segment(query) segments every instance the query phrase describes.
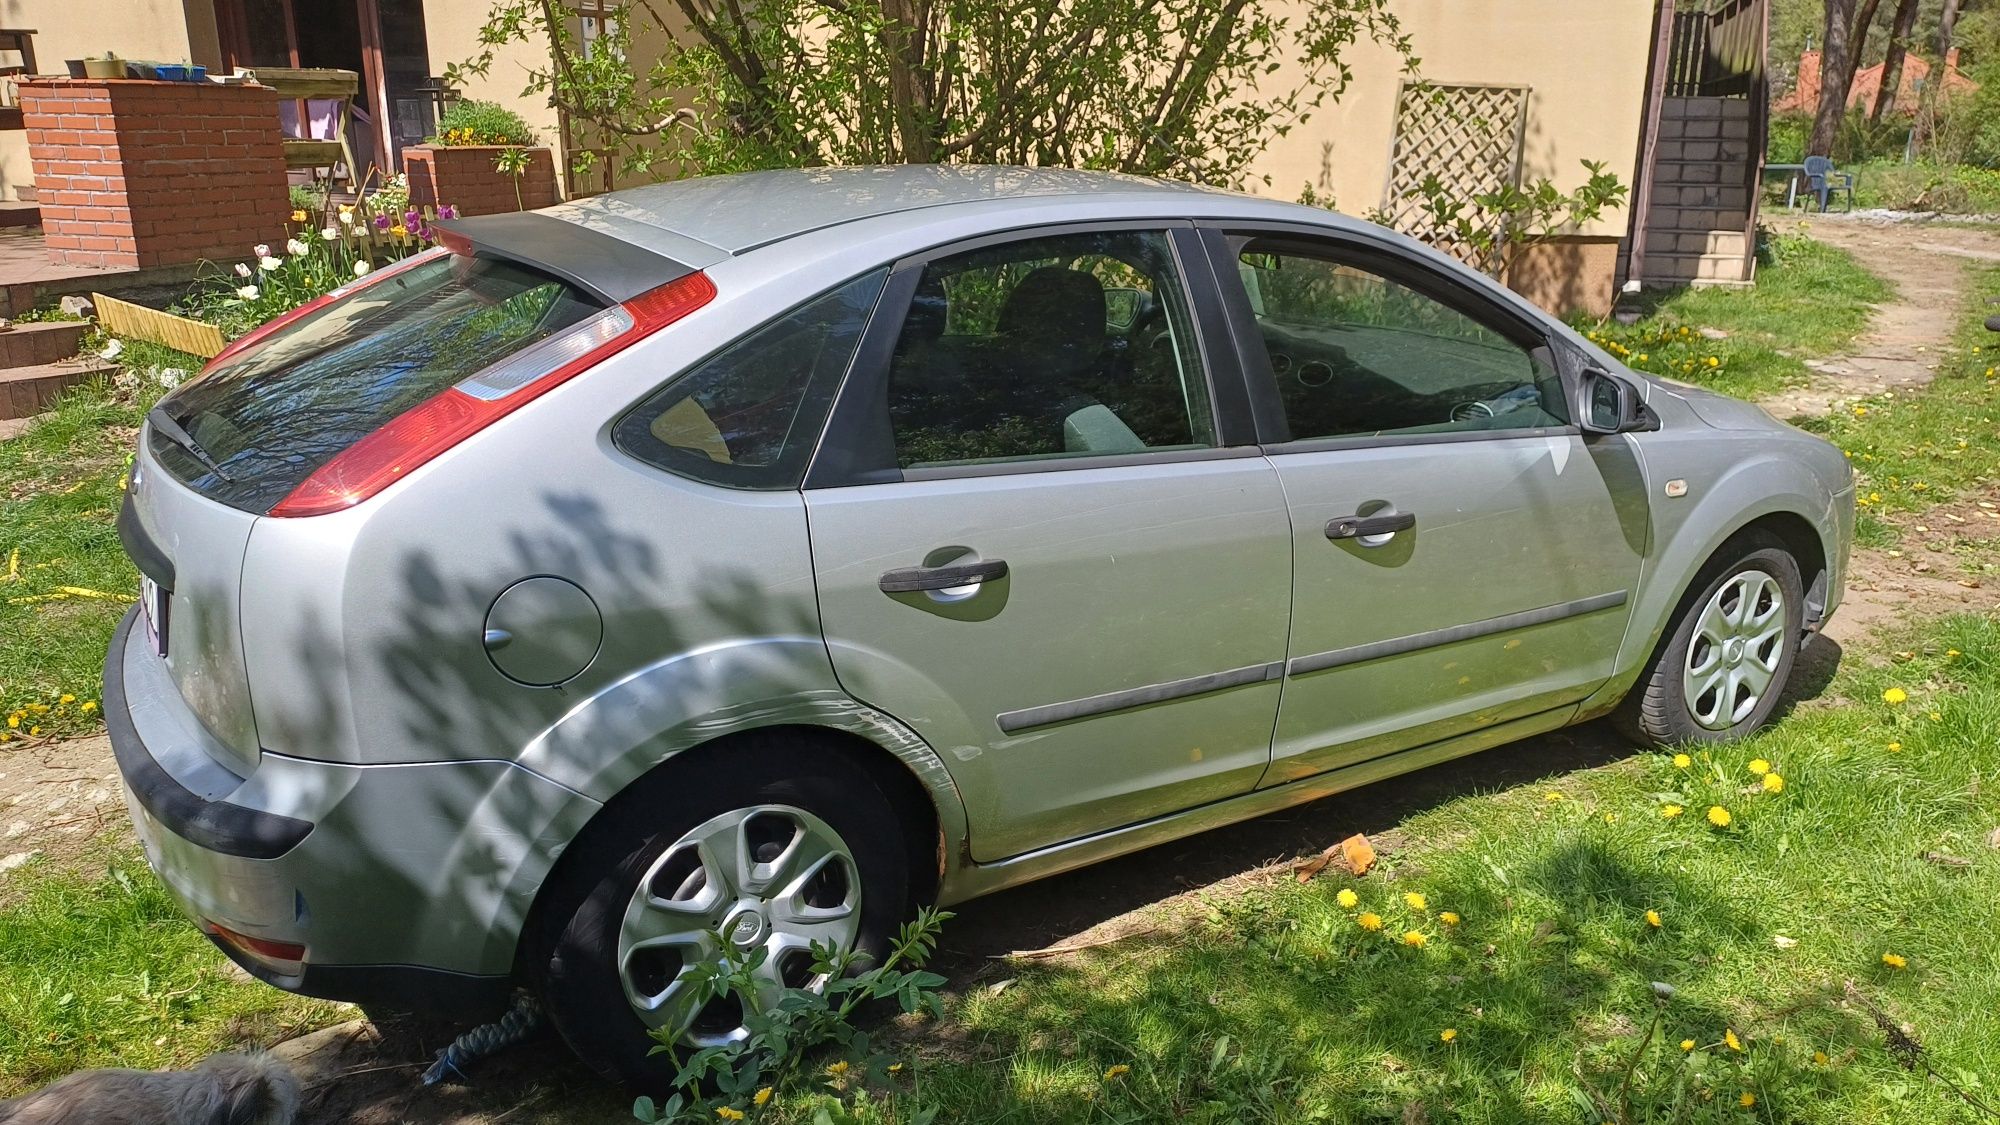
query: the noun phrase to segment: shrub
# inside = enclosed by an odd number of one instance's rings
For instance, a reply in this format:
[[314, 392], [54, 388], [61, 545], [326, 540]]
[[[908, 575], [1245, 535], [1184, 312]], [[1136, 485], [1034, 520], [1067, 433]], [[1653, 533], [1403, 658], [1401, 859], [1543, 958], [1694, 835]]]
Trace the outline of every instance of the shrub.
[[535, 134], [520, 115], [495, 103], [476, 100], [465, 100], [452, 105], [441, 117], [436, 135], [429, 139], [429, 143], [450, 146], [499, 145], [532, 145], [536, 143]]

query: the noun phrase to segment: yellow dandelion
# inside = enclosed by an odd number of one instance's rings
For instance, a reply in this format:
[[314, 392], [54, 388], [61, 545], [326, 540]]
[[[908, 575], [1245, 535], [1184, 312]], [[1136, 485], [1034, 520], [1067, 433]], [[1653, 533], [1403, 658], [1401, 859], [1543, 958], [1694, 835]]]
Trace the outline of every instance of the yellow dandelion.
[[1750, 761], [1747, 767], [1751, 774], [1761, 776], [1768, 774], [1771, 769], [1771, 764], [1765, 759], [1758, 758]]
[[37, 725], [31, 727], [28, 732], [30, 736], [39, 736], [41, 733], [41, 727]]
[[9, 714], [7, 721], [7, 725], [11, 728], [19, 728], [21, 721], [21, 717], [19, 713]]
[[846, 1060], [841, 1060], [830, 1065], [824, 1070], [827, 1075], [836, 1079], [843, 1078], [848, 1072], [851, 1064]]
[[1669, 803], [1663, 807], [1660, 815], [1665, 819], [1671, 819], [1680, 816], [1684, 810], [1682, 805]]
[[726, 1121], [739, 1121], [744, 1120], [746, 1116], [743, 1111], [732, 1107], [724, 1106], [716, 1109], [716, 1115], [718, 1119]]
[[1693, 761], [1687, 753], [1676, 753], [1672, 759], [1672, 764], [1675, 768], [1682, 769], [1689, 769]]
[[1420, 948], [1424, 946], [1428, 939], [1421, 931], [1412, 930], [1406, 932], [1402, 937], [1402, 943], [1410, 947]]
[[1696, 1048], [1696, 1042], [1692, 1039], [1684, 1039], [1679, 1043], [1680, 1049], [1684, 1052], [1690, 1052]]
[[59, 698], [58, 704], [65, 705], [75, 702], [76, 698], [73, 694], [64, 693]]
[[1357, 906], [1359, 901], [1358, 894], [1350, 888], [1343, 888], [1336, 894], [1336, 901], [1342, 908], [1351, 910]]
[[1892, 705], [1899, 705], [1907, 701], [1908, 695], [1906, 691], [1899, 687], [1891, 687], [1882, 693], [1883, 700]]
[[1455, 926], [1461, 921], [1461, 917], [1457, 913], [1450, 911], [1442, 911], [1438, 917], [1440, 922], [1446, 926]]
[[1741, 1041], [1732, 1029], [1725, 1029], [1724, 1042], [1729, 1049], [1740, 1052], [1743, 1048]]
[[1892, 741], [1887, 744], [1886, 748], [1890, 753], [1900, 752], [1902, 749], [1902, 744], [1898, 741]]
[[1442, 1042], [1450, 1043], [1455, 1040], [1457, 1036], [1457, 1032], [1455, 1028], [1445, 1028], [1440, 1031], [1439, 1036]]
[[1109, 1067], [1104, 1074], [1104, 1081], [1112, 1081], [1120, 1078], [1129, 1073], [1130, 1069], [1129, 1065], [1120, 1063]]
[[1657, 928], [1662, 927], [1662, 919], [1659, 913], [1655, 910], [1649, 909], [1645, 914], [1645, 920], [1650, 927]]
[[86, 701], [80, 706], [80, 711], [85, 714], [89, 714], [95, 712], [98, 706], [97, 702], [93, 701]]
[[1955, 659], [1961, 655], [1960, 651], [1952, 648], [1947, 648], [1945, 655], [1946, 659]]
[[1934, 722], [1940, 722], [1942, 718], [1941, 712], [1935, 711], [1930, 711], [1927, 716], [1928, 720]]
[[1357, 923], [1363, 930], [1371, 932], [1380, 931], [1383, 927], [1383, 921], [1380, 916], [1372, 912], [1364, 912], [1357, 917]]
[[1729, 811], [1721, 806], [1711, 806], [1708, 810], [1706, 816], [1709, 823], [1718, 828], [1727, 828], [1732, 822], [1732, 817]]
[[1762, 787], [1767, 793], [1777, 794], [1782, 792], [1785, 784], [1781, 775], [1774, 773], [1765, 774], [1762, 780]]
[[1739, 1105], [1745, 1108], [1751, 1107], [1755, 1105], [1757, 1100], [1754, 1094], [1748, 1091], [1745, 1091], [1740, 1094], [1739, 1101]]
[[1885, 952], [1881, 958], [1882, 962], [1891, 968], [1900, 970], [1906, 968], [1907, 962], [1905, 958], [1892, 952]]
[[770, 1101], [773, 1094], [773, 1087], [766, 1086], [758, 1090], [752, 1099], [754, 1104], [759, 1107], [765, 1106]]
[[1409, 909], [1419, 912], [1427, 911], [1427, 899], [1423, 894], [1415, 892], [1407, 892], [1402, 896], [1404, 902]]
[[1825, 1052], [1816, 1050], [1813, 1054], [1813, 1061], [1816, 1065], [1825, 1066], [1830, 1062], [1829, 1058]]

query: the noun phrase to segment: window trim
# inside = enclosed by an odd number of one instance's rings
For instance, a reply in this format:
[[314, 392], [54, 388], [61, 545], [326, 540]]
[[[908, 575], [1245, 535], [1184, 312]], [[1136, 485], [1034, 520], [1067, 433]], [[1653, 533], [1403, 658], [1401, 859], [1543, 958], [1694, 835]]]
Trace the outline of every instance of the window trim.
[[1270, 455], [1510, 439], [1582, 435], [1582, 429], [1573, 420], [1564, 426], [1403, 434], [1347, 435], [1295, 439], [1289, 431], [1276, 381], [1247, 294], [1235, 267], [1242, 245], [1259, 238], [1292, 242], [1308, 253], [1362, 269], [1407, 288], [1470, 319], [1543, 359], [1556, 373], [1574, 420], [1580, 385], [1575, 365], [1546, 326], [1466, 282], [1415, 258], [1391, 244], [1360, 234], [1295, 223], [1224, 220], [1205, 220], [1197, 226], [1230, 321], [1230, 337], [1246, 381], [1262, 449]]
[[[804, 489], [1069, 471], [1234, 458], [1262, 454], [1249, 413], [1250, 397], [1236, 348], [1226, 345], [1228, 321], [1207, 255], [1190, 218], [1039, 223], [952, 241], [897, 259], [880, 295], [804, 479]], [[895, 465], [894, 442], [887, 405], [887, 381], [894, 352], [925, 267], [935, 261], [996, 246], [1042, 238], [1132, 231], [1164, 235], [1191, 315], [1196, 357], [1206, 381], [1215, 445], [1194, 449], [938, 466], [903, 469]]]

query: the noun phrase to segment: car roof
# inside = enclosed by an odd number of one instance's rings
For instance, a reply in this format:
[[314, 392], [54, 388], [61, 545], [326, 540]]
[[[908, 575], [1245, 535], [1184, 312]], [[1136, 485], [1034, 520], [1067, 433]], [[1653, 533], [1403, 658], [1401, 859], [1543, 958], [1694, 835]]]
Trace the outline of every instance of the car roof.
[[962, 204], [1031, 197], [1103, 195], [1184, 197], [1189, 193], [1224, 194], [1190, 184], [1120, 173], [1025, 167], [946, 165], [896, 165], [761, 171], [681, 180], [615, 191], [549, 209], [546, 214], [645, 244], [686, 261], [697, 255], [673, 252], [675, 245], [689, 239], [731, 255], [832, 226], [893, 213]]

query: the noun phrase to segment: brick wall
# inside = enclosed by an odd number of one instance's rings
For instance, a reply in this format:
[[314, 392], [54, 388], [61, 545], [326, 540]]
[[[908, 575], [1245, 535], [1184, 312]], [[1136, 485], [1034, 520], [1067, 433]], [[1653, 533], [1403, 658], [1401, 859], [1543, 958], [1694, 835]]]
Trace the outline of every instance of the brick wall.
[[210, 260], [241, 261], [255, 243], [283, 242], [290, 209], [275, 92], [263, 87], [131, 80], [33, 79], [18, 84], [49, 254], [57, 264], [121, 268], [146, 268]]
[[520, 177], [518, 200], [515, 178], [496, 169], [496, 160], [506, 146], [421, 146], [406, 147], [402, 158], [409, 180], [412, 207], [422, 208], [449, 205], [465, 216], [539, 209], [560, 202], [551, 149], [529, 148], [529, 165]]

